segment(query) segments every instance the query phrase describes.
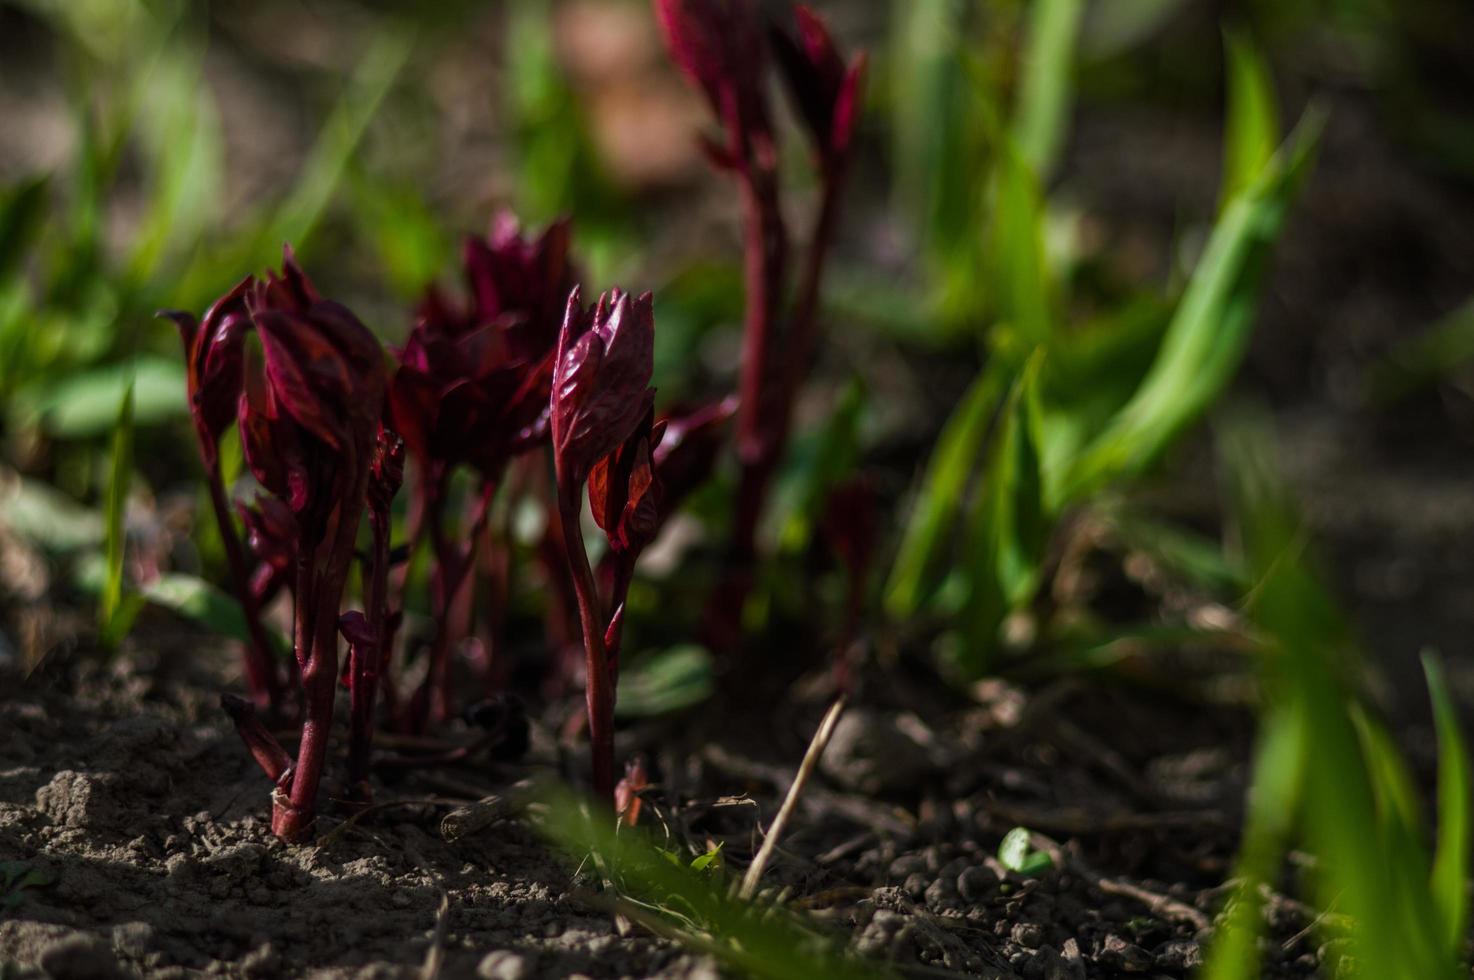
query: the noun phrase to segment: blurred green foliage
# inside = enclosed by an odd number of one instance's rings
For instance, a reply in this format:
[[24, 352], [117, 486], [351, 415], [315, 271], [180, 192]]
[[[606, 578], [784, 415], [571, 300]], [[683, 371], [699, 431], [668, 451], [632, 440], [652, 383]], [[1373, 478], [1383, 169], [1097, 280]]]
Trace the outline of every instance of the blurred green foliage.
[[1300, 838], [1316, 857], [1306, 889], [1318, 908], [1329, 910], [1316, 924], [1330, 938], [1342, 939], [1359, 975], [1410, 979], [1467, 976], [1462, 964], [1468, 912], [1470, 761], [1436, 658], [1425, 657], [1426, 674], [1435, 709], [1440, 754], [1437, 836], [1431, 858], [1411, 773], [1387, 729], [1358, 695], [1356, 653], [1350, 630], [1312, 568], [1305, 529], [1275, 471], [1272, 443], [1263, 424], [1241, 419], [1224, 430], [1222, 453], [1240, 543], [1252, 582], [1247, 608], [1262, 636], [1261, 670], [1266, 698], [1239, 869], [1237, 898], [1205, 971], [1208, 980], [1236, 980], [1258, 976], [1261, 886], [1276, 884], [1286, 852]]
[[[1069, 325], [1063, 313], [1070, 306], [1045, 247], [1049, 204], [1042, 195], [1038, 148], [1026, 149], [1025, 136], [1041, 147], [1058, 145], [1059, 136], [1039, 137], [1035, 113], [1057, 118], [1064, 82], [1049, 82], [1052, 109], [1039, 110], [1040, 96], [1029, 96], [1009, 125], [989, 125], [996, 150], [989, 244], [978, 280], [992, 284], [987, 363], [944, 431], [925, 474], [887, 586], [887, 609], [897, 619], [910, 618], [932, 598], [941, 598], [947, 616], [959, 614], [958, 666], [970, 677], [988, 671], [1006, 615], [1029, 606], [1037, 590], [1051, 530], [1066, 511], [1148, 471], [1181, 433], [1211, 407], [1235, 374], [1252, 332], [1260, 271], [1309, 166], [1321, 123], [1312, 111], [1281, 146], [1262, 59], [1245, 40], [1228, 40], [1229, 101], [1222, 206], [1196, 266], [1179, 295], [1131, 301], [1080, 326]], [[1031, 56], [1069, 62], [1053, 37]], [[952, 520], [963, 521], [961, 554], [952, 554]], [[1002, 116], [983, 92], [984, 118]], [[1046, 22], [1035, 31], [1036, 37], [1065, 29]], [[1036, 16], [1063, 18], [1042, 5]], [[961, 587], [938, 591], [949, 578]]]

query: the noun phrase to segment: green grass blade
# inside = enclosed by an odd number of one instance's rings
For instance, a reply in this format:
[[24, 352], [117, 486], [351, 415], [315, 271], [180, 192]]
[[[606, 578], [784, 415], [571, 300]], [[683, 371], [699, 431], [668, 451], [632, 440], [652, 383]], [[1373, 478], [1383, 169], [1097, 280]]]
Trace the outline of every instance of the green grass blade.
[[48, 176], [41, 176], [19, 182], [0, 192], [0, 289], [4, 288], [20, 266], [41, 228], [45, 217], [50, 183]]
[[820, 522], [832, 488], [853, 473], [860, 454], [862, 422], [869, 399], [863, 383], [853, 378], [843, 391], [824, 428], [795, 439], [774, 497], [771, 514], [779, 529], [782, 549], [792, 552], [804, 552]]
[[319, 137], [309, 154], [296, 186], [277, 212], [271, 224], [270, 244], [275, 247], [286, 241], [303, 248], [316, 227], [339, 185], [370, 123], [407, 61], [414, 44], [414, 34], [406, 24], [396, 24], [382, 30], [375, 38], [355, 69], [347, 90], [327, 120]]
[[662, 852], [631, 831], [616, 832], [614, 815], [601, 808], [589, 808], [562, 789], [550, 789], [544, 794], [545, 820], [541, 830], [576, 862], [590, 853], [607, 874], [636, 905], [632, 910], [663, 933], [699, 951], [717, 957], [738, 975], [775, 980], [813, 980], [822, 976], [877, 980], [891, 975], [882, 965], [840, 953], [829, 939], [781, 907], [737, 901], [710, 875], [690, 869], [688, 860]]
[[1415, 834], [1421, 825], [1421, 808], [1413, 781], [1390, 733], [1359, 705], [1352, 705], [1351, 718], [1358, 735], [1373, 789], [1379, 824], [1386, 828]]
[[1023, 158], [1033, 173], [1044, 179], [1052, 169], [1064, 140], [1072, 99], [1073, 62], [1084, 6], [1083, 0], [1034, 0], [1031, 10], [1027, 46], [1024, 53], [1023, 75], [1014, 125], [1015, 137]]
[[1474, 358], [1474, 300], [1466, 302], [1424, 333], [1399, 346], [1384, 363], [1372, 371], [1369, 383], [1369, 395], [1374, 402], [1384, 405], [1406, 396], [1426, 385], [1434, 383], [1458, 370]]
[[958, 404], [942, 430], [918, 490], [885, 591], [885, 606], [888, 614], [898, 621], [913, 615], [936, 585], [936, 572], [941, 554], [950, 540], [959, 502], [978, 464], [992, 415], [1001, 393], [1004, 374], [988, 368], [979, 375]]
[[193, 248], [217, 215], [223, 180], [223, 136], [216, 106], [204, 81], [199, 57], [172, 50], [160, 62], [147, 84], [145, 97], [150, 110], [139, 116], [137, 129], [147, 162], [148, 185], [142, 219], [132, 239], [133, 249], [128, 261], [128, 278], [135, 283], [146, 282], [159, 272], [161, 262], [170, 255], [182, 254]]
[[997, 155], [989, 247], [986, 259], [992, 290], [991, 302], [995, 316], [1017, 333], [1025, 351], [1050, 342], [1054, 322], [1052, 280], [1045, 245], [1046, 202], [1037, 176], [1010, 139], [1002, 139]]
[[971, 677], [986, 671], [998, 638], [998, 629], [1008, 611], [1026, 602], [1038, 586], [1042, 553], [1050, 527], [1043, 505], [1038, 446], [1038, 406], [1037, 391], [1042, 354], [1033, 355], [1005, 404], [984, 475], [976, 493], [967, 534], [968, 595], [963, 614], [965, 635], [959, 666]]
[[255, 231], [227, 241], [223, 246], [200, 251], [172, 293], [172, 304], [188, 309], [203, 306], [215, 298], [216, 293], [241, 274], [241, 270], [277, 263], [283, 243], [290, 243], [300, 253], [310, 248], [311, 239], [337, 192], [371, 122], [407, 62], [414, 45], [414, 33], [403, 24], [391, 24], [376, 35], [354, 69], [342, 95], [324, 123], [290, 193], [281, 202], [250, 219]]
[[1328, 936], [1344, 940], [1361, 976], [1408, 980], [1457, 977], [1427, 886], [1429, 862], [1406, 815], [1395, 773], [1404, 765], [1359, 707], [1347, 683], [1346, 657], [1355, 652], [1343, 623], [1304, 556], [1305, 538], [1300, 519], [1271, 467], [1268, 440], [1262, 432], [1242, 424], [1229, 430], [1223, 440], [1225, 465], [1232, 479], [1234, 510], [1255, 586], [1247, 609], [1265, 639], [1264, 674], [1271, 699], [1298, 706], [1306, 721], [1303, 827], [1306, 843], [1319, 859], [1314, 896], [1322, 909], [1334, 906], [1341, 918], [1322, 923]]
[[1106, 516], [1112, 529], [1125, 545], [1146, 555], [1155, 563], [1188, 582], [1212, 592], [1241, 594], [1248, 585], [1243, 569], [1231, 556], [1226, 555], [1219, 541], [1139, 512], [1115, 508], [1107, 511]]
[[1440, 664], [1434, 654], [1424, 653], [1423, 664], [1434, 712], [1439, 748], [1438, 781], [1438, 834], [1430, 884], [1444, 939], [1451, 955], [1457, 956], [1463, 947], [1469, 916], [1469, 876], [1471, 848], [1470, 798], [1471, 790], [1470, 760], [1453, 702], [1449, 694]]
[[1220, 217], [1169, 326], [1155, 361], [1133, 396], [1074, 463], [1061, 483], [1054, 506], [1061, 507], [1114, 479], [1139, 474], [1164, 452], [1176, 436], [1204, 412], [1228, 385], [1242, 358], [1253, 326], [1259, 275], [1268, 251], [1281, 229], [1291, 202], [1308, 167], [1321, 125], [1321, 117], [1311, 112], [1250, 187], [1233, 200]]
[[125, 514], [133, 463], [134, 405], [134, 387], [129, 383], [120, 402], [113, 434], [110, 469], [106, 490], [104, 550], [105, 554], [106, 576], [100, 602], [100, 618], [103, 633], [116, 641], [122, 638], [114, 633], [116, 620], [123, 605], [126, 540]]
[[1220, 194], [1220, 211], [1250, 186], [1267, 165], [1274, 154], [1281, 130], [1274, 94], [1273, 80], [1263, 56], [1245, 34], [1231, 31], [1225, 34], [1227, 83], [1227, 113], [1222, 184]]
[[1246, 807], [1245, 827], [1234, 877], [1240, 880], [1231, 908], [1211, 945], [1202, 975], [1203, 980], [1253, 980], [1260, 975], [1258, 941], [1263, 930], [1261, 885], [1274, 885], [1296, 821], [1305, 766], [1305, 720], [1297, 705], [1291, 703], [1272, 710], [1264, 718], [1255, 755]]

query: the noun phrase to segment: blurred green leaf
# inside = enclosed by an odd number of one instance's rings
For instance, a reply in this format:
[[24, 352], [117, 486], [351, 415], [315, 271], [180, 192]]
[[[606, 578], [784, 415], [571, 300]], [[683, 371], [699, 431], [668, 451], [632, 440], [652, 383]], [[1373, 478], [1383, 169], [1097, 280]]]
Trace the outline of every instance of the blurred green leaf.
[[724, 842], [720, 842], [714, 847], [693, 859], [689, 866], [693, 871], [714, 873], [721, 870], [724, 865], [722, 854]]
[[18, 269], [43, 225], [49, 193], [50, 178], [43, 175], [18, 182], [0, 192], [0, 289], [5, 286]]
[[1024, 52], [1023, 76], [1013, 128], [1021, 155], [1032, 173], [1043, 179], [1051, 172], [1060, 150], [1068, 124], [1072, 98], [1072, 79], [1076, 41], [1085, 4], [1082, 0], [1033, 0], [1030, 7], [1027, 45]]
[[1220, 210], [1226, 209], [1231, 201], [1251, 186], [1273, 157], [1281, 130], [1275, 103], [1273, 81], [1264, 58], [1246, 35], [1231, 30], [1225, 34], [1227, 86], [1227, 116], [1224, 143], [1223, 177], [1220, 193]]
[[354, 172], [348, 183], [353, 202], [352, 211], [356, 227], [365, 239], [372, 243], [383, 269], [396, 292], [405, 297], [417, 300], [449, 262], [454, 252], [450, 238], [425, 200], [422, 189], [411, 186], [400, 186], [362, 172]]
[[218, 112], [202, 73], [197, 52], [181, 53], [182, 43], [176, 43], [166, 52], [153, 72], [146, 77], [143, 97], [149, 110], [139, 115], [137, 129], [145, 157], [148, 186], [144, 196], [145, 209], [132, 241], [132, 253], [128, 261], [127, 278], [139, 284], [155, 276], [165, 256], [176, 256], [194, 248], [214, 217], [222, 193], [224, 145]]
[[622, 718], [648, 717], [673, 713], [695, 705], [709, 698], [715, 691], [714, 664], [712, 656], [704, 647], [681, 644], [631, 661], [621, 669], [617, 688], [616, 715]]
[[959, 652], [960, 665], [968, 676], [977, 677], [987, 670], [1005, 614], [1030, 599], [1038, 583], [1043, 552], [1051, 525], [1043, 503], [1038, 450], [1038, 382], [1043, 353], [1033, 356], [1006, 401], [983, 478], [976, 491], [966, 533], [968, 593], [963, 612], [965, 640]]
[[1262, 719], [1246, 802], [1245, 826], [1234, 877], [1240, 881], [1228, 906], [1228, 912], [1209, 948], [1202, 980], [1255, 980], [1260, 974], [1258, 941], [1263, 929], [1261, 888], [1275, 884], [1301, 804], [1301, 790], [1305, 768], [1306, 720], [1300, 706], [1293, 702], [1270, 708]]
[[826, 424], [815, 432], [796, 434], [770, 509], [781, 528], [781, 545], [790, 552], [799, 552], [806, 548], [820, 521], [831, 489], [854, 471], [859, 456], [861, 422], [868, 399], [863, 385], [856, 377], [845, 386]]
[[[138, 586], [126, 599], [134, 603], [133, 614], [141, 604], [151, 604], [170, 611], [194, 623], [211, 634], [250, 643], [249, 633], [238, 603], [234, 598], [203, 579], [187, 573], [169, 572]], [[87, 594], [100, 595], [105, 585], [107, 570], [103, 555], [94, 553], [84, 557], [75, 567], [73, 581], [77, 588]], [[269, 630], [279, 653], [290, 648], [284, 634]]]
[[911, 214], [915, 215], [923, 241], [944, 247], [964, 237], [975, 214], [982, 186], [974, 166], [978, 144], [976, 124], [967, 108], [968, 82], [959, 52], [968, 35], [965, 4], [895, 0], [892, 7], [890, 87], [898, 191]]
[[1370, 397], [1384, 405], [1407, 395], [1421, 387], [1438, 381], [1464, 366], [1474, 357], [1474, 299], [1466, 302], [1425, 332], [1400, 345], [1384, 362], [1373, 369], [1368, 386]]
[[1113, 479], [1139, 474], [1165, 451], [1174, 438], [1214, 402], [1237, 370], [1254, 323], [1259, 275], [1308, 165], [1319, 134], [1322, 116], [1310, 112], [1267, 166], [1223, 211], [1169, 326], [1155, 362], [1132, 397], [1061, 478], [1051, 480], [1055, 509], [1089, 494]]
[[172, 291], [174, 305], [192, 309], [210, 302], [221, 285], [238, 278], [243, 270], [276, 263], [283, 244], [289, 244], [301, 254], [311, 249], [313, 235], [335, 196], [371, 122], [407, 62], [415, 43], [415, 33], [407, 24], [390, 18], [391, 22], [378, 30], [354, 69], [338, 101], [324, 123], [287, 197], [252, 222], [254, 230], [241, 233], [209, 248], [201, 249]]
[[1411, 777], [1389, 732], [1359, 705], [1353, 705], [1349, 710], [1352, 722], [1356, 729], [1371, 780], [1379, 822], [1384, 827], [1395, 826], [1410, 831], [1421, 826], [1421, 809]]
[[1242, 421], [1226, 430], [1222, 442], [1237, 522], [1255, 584], [1248, 609], [1265, 639], [1264, 674], [1271, 698], [1302, 713], [1305, 722], [1303, 827], [1309, 849], [1321, 859], [1314, 881], [1316, 900], [1323, 909], [1334, 904], [1341, 917], [1322, 920], [1321, 931], [1344, 942], [1361, 975], [1410, 980], [1464, 975], [1447, 949], [1443, 920], [1437, 913], [1429, 884], [1430, 862], [1408, 820], [1402, 765], [1390, 741], [1362, 710], [1347, 683], [1347, 658], [1355, 651], [1343, 622], [1304, 557], [1305, 543], [1301, 522], [1268, 461], [1272, 455], [1263, 429]]
[[103, 634], [119, 641], [123, 637], [115, 633], [117, 618], [122, 604], [126, 551], [126, 509], [133, 465], [134, 386], [130, 380], [126, 388], [117, 411], [112, 443], [111, 460], [106, 488], [104, 515], [105, 527], [104, 544], [106, 576], [100, 600], [100, 620]]
[[130, 387], [134, 393], [133, 418], [135, 427], [147, 427], [187, 415], [185, 370], [178, 361], [150, 355], [142, 355], [130, 361], [96, 368], [64, 379], [30, 387], [17, 394], [16, 398], [24, 413], [38, 421], [46, 434], [59, 439], [78, 439], [96, 436], [112, 431], [121, 399]]
[[213, 585], [195, 576], [183, 573], [166, 573], [143, 586], [139, 593], [151, 603], [176, 613], [198, 624], [215, 634], [245, 642], [251, 641], [238, 601]]
[[1017, 332], [1024, 351], [1049, 342], [1054, 329], [1054, 304], [1044, 240], [1045, 203], [1037, 175], [1009, 140], [1004, 139], [995, 160], [995, 184], [990, 229], [990, 244], [986, 259], [993, 291], [990, 300], [995, 316]]
[[1208, 591], [1241, 593], [1249, 584], [1244, 571], [1232, 557], [1226, 554], [1218, 541], [1137, 511], [1116, 507], [1107, 509], [1106, 515], [1111, 526], [1124, 544], [1145, 554], [1172, 574]]
[[1456, 958], [1464, 947], [1469, 916], [1469, 881], [1472, 827], [1470, 817], [1471, 771], [1469, 755], [1452, 699], [1449, 694], [1438, 659], [1431, 653], [1425, 652], [1422, 659], [1438, 735], [1438, 835], [1430, 883], [1447, 951]]
[[1151, 37], [1183, 7], [1187, 5], [1188, 0], [1132, 0], [1124, 3], [1099, 3], [1089, 5], [1081, 35], [1081, 52], [1090, 59], [1105, 61], [1124, 53], [1136, 45]]
[[0, 483], [0, 518], [12, 532], [43, 549], [55, 553], [64, 553], [101, 545], [104, 538], [104, 521], [99, 513], [83, 506], [54, 488], [38, 481], [16, 477]]
[[941, 555], [949, 542], [959, 504], [981, 457], [988, 428], [1007, 377], [1000, 371], [985, 369], [971, 385], [941, 431], [903, 530], [901, 543], [886, 587], [885, 606], [891, 617], [901, 621], [913, 614], [935, 586]]
[[304, 165], [291, 193], [275, 214], [268, 237], [271, 247], [287, 241], [303, 249], [338, 187], [368, 127], [408, 59], [414, 44], [414, 33], [408, 23], [397, 22], [380, 30], [355, 68], [346, 90], [327, 120]]

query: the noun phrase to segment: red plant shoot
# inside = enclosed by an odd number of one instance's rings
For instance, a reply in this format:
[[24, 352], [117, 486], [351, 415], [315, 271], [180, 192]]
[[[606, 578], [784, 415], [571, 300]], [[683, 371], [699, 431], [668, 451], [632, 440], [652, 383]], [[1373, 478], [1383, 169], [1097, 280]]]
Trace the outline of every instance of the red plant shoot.
[[325, 761], [338, 677], [338, 613], [367, 492], [385, 386], [382, 349], [374, 337], [347, 308], [319, 296], [287, 250], [282, 274], [269, 273], [265, 281], [251, 281], [244, 294], [246, 310], [264, 351], [264, 365], [248, 368], [237, 412], [246, 462], [265, 490], [289, 506], [296, 526], [293, 649], [304, 697], [305, 712], [296, 762], [280, 775], [273, 797], [272, 831], [287, 841], [304, 840], [313, 833], [318, 789]]
[[253, 282], [248, 277], [208, 309], [200, 321], [187, 312], [164, 311], [160, 314], [173, 320], [179, 330], [186, 354], [188, 401], [206, 477], [211, 504], [224, 547], [233, 590], [240, 605], [248, 633], [243, 662], [245, 679], [255, 708], [276, 715], [283, 713], [281, 677], [273, 655], [273, 648], [261, 620], [257, 585], [248, 567], [240, 535], [233, 520], [219, 460], [219, 440], [233, 422], [242, 384], [244, 338], [250, 326], [244, 299]]
[[[813, 353], [821, 278], [837, 218], [839, 191], [851, 151], [865, 62], [863, 56], [846, 65], [821, 18], [804, 6], [796, 7], [797, 38], [775, 26], [763, 31], [753, 0], [653, 0], [674, 63], [703, 92], [723, 131], [723, 143], [703, 142], [713, 166], [736, 177], [742, 192], [746, 305], [735, 446], [741, 471], [725, 580], [710, 605], [707, 631], [712, 642], [728, 648], [734, 642], [738, 619], [751, 583], [758, 527], [776, 466], [787, 444], [793, 406]], [[780, 203], [774, 134], [765, 97], [765, 67], [771, 51], [815, 146], [821, 181], [821, 198], [786, 328], [778, 335], [789, 243]]]
[[[411, 705], [408, 727], [418, 731], [451, 715], [450, 649], [465, 632], [469, 596], [465, 593], [493, 499], [509, 460], [546, 439], [554, 350], [563, 301], [572, 286], [567, 222], [556, 222], [536, 238], [524, 238], [511, 215], [499, 215], [487, 240], [468, 238], [462, 255], [469, 300], [460, 307], [433, 288], [422, 304], [414, 330], [397, 354], [399, 364], [389, 387], [389, 416], [416, 467], [409, 529], [411, 549], [428, 538], [433, 558], [432, 597], [437, 630], [430, 649], [427, 674]], [[465, 528], [452, 535], [445, 526], [451, 475], [462, 464], [474, 468], [480, 480]]]
[[[593, 765], [593, 788], [597, 797], [612, 803], [614, 785], [613, 716], [617, 675], [606, 641], [606, 632], [617, 633], [623, 610], [605, 610], [590, 563], [580, 520], [585, 481], [599, 468], [605, 495], [600, 505], [605, 528], [624, 521], [633, 541], [641, 535], [648, 493], [659, 492], [649, 485], [649, 421], [654, 392], [648, 386], [653, 370], [654, 327], [651, 295], [647, 293], [634, 300], [619, 289], [602, 295], [593, 310], [584, 309], [577, 288], [570, 295], [558, 345], [551, 403], [551, 428], [562, 538], [576, 596], [586, 660], [586, 697]], [[625, 462], [605, 460], [623, 449]]]

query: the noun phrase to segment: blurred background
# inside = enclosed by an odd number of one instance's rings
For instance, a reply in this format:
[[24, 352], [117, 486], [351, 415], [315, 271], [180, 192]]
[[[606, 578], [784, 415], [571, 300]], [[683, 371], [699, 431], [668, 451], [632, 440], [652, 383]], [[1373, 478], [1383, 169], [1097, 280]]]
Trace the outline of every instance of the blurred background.
[[[576, 249], [591, 285], [655, 290], [658, 328], [656, 380], [663, 403], [733, 386], [742, 306], [738, 203], [729, 183], [706, 167], [695, 138], [709, 123], [704, 105], [671, 68], [644, 0], [517, 0], [409, 5], [382, 2], [8, 0], [0, 4], [0, 530], [28, 547], [1, 547], [0, 601], [9, 607], [0, 657], [34, 659], [73, 635], [49, 598], [61, 587], [31, 555], [100, 550], [120, 399], [133, 382], [130, 541], [167, 536], [179, 567], [220, 570], [208, 522], [193, 523], [198, 490], [177, 336], [155, 309], [199, 310], [244, 275], [275, 264], [288, 240], [325, 293], [343, 299], [390, 344], [408, 332], [415, 300], [430, 281], [454, 281], [460, 236], [484, 232], [495, 209], [509, 207], [530, 224], [574, 213]], [[1270, 84], [1260, 114], [1291, 127], [1311, 103], [1327, 112], [1316, 163], [1293, 208], [1260, 290], [1258, 323], [1233, 395], [1271, 409], [1290, 482], [1302, 500], [1334, 584], [1384, 671], [1395, 704], [1424, 711], [1418, 650], [1442, 649], [1456, 693], [1474, 702], [1474, 439], [1474, 6], [1441, 0], [1090, 0], [1050, 28], [1019, 0], [832, 0], [816, 4], [847, 48], [870, 51], [871, 71], [857, 157], [827, 289], [819, 369], [800, 409], [800, 431], [823, 431], [852, 390], [864, 393], [852, 454], [873, 475], [887, 513], [903, 514], [939, 431], [979, 369], [1007, 345], [988, 267], [996, 155], [989, 120], [1045, 89], [1036, 127], [1022, 136], [1045, 198], [1042, 245], [1058, 283], [1065, 329], [1106, 315], [1153, 320], [1199, 259], [1226, 186], [1227, 95], [1226, 35], [1261, 53]], [[1132, 495], [1143, 507], [1206, 536], [1222, 532], [1209, 431], [1198, 430]], [[785, 115], [784, 165], [797, 189], [785, 203], [796, 214], [814, 206], [806, 144]], [[1042, 46], [1023, 43], [1029, 30], [1058, 30], [1062, 73], [1036, 80]], [[1141, 586], [1127, 574], [1104, 614], [1128, 617]]]

